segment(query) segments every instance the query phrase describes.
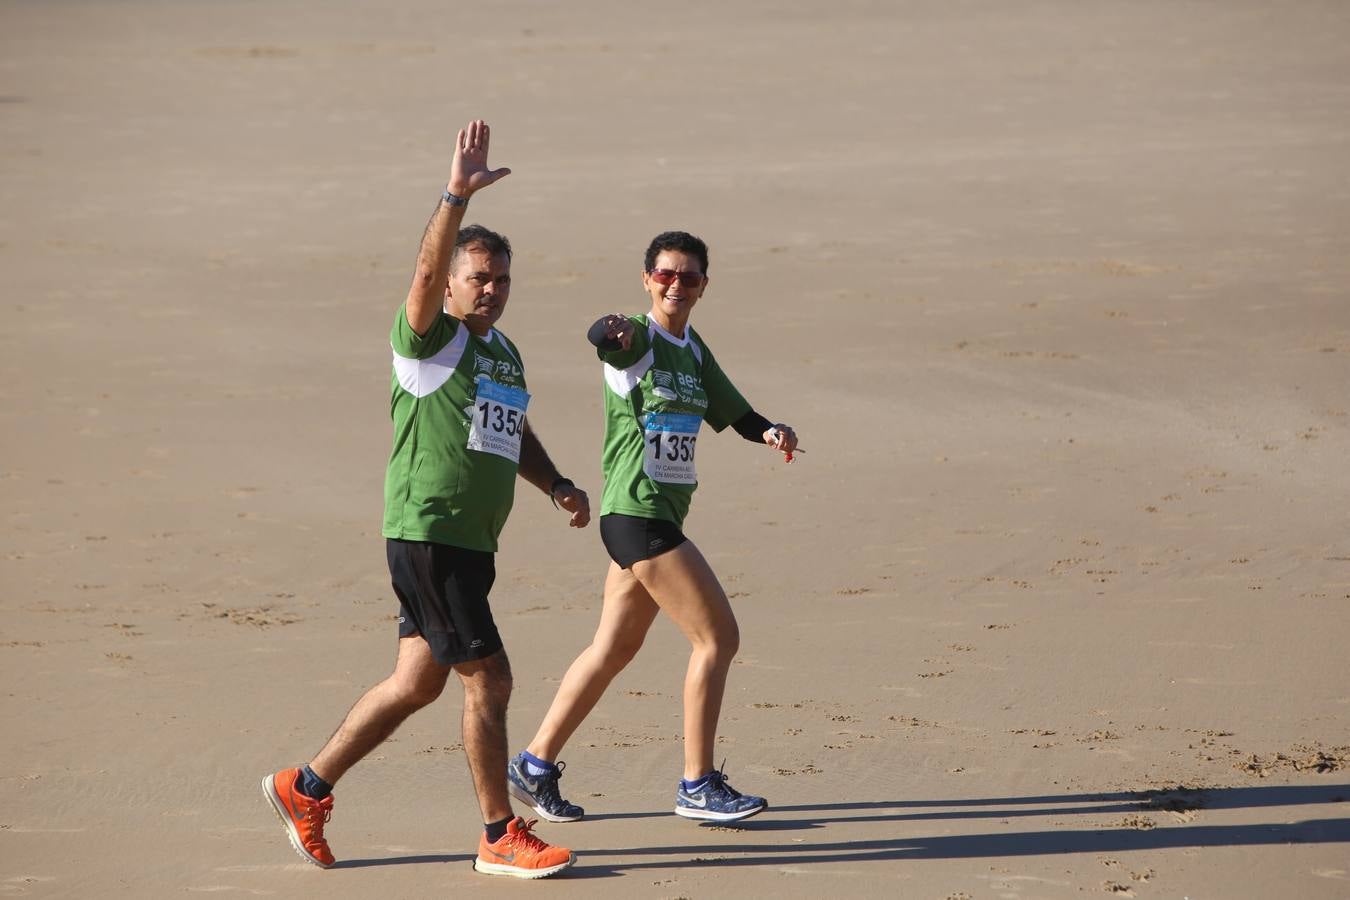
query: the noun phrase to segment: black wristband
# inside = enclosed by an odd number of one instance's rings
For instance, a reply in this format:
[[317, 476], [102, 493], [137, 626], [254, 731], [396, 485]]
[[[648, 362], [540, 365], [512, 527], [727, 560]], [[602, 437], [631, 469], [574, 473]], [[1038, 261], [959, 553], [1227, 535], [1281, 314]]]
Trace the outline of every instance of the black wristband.
[[773, 423], [754, 410], [750, 410], [732, 424], [733, 429], [744, 438], [754, 443], [764, 443], [763, 433], [773, 427]]
[[550, 499], [556, 509], [557, 505], [555, 496], [556, 490], [561, 486], [566, 485], [575, 488], [574, 482], [569, 478], [559, 475], [552, 483], [549, 490]]
[[612, 352], [622, 348], [622, 343], [616, 338], [606, 338], [608, 326], [607, 322], [609, 315], [600, 317], [588, 330], [587, 339], [598, 349], [605, 352]]

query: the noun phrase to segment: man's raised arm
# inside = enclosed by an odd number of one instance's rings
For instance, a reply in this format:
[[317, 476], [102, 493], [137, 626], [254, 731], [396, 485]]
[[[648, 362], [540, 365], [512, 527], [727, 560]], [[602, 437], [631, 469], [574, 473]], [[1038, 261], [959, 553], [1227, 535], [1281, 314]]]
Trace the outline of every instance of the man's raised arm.
[[405, 312], [410, 328], [419, 335], [425, 335], [443, 308], [448, 275], [455, 244], [468, 201], [472, 194], [510, 173], [510, 168], [489, 169], [487, 163], [490, 129], [483, 120], [474, 120], [458, 132], [450, 177], [443, 197], [426, 228], [419, 251], [415, 273], [406, 299]]

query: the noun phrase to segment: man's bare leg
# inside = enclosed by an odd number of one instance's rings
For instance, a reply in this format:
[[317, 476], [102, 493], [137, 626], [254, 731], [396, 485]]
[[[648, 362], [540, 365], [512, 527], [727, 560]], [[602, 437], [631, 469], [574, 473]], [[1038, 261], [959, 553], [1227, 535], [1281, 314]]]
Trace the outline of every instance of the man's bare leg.
[[464, 703], [462, 721], [464, 747], [484, 823], [495, 823], [513, 815], [503, 775], [507, 764], [506, 712], [512, 688], [512, 675], [505, 651], [501, 650], [487, 658], [459, 664], [454, 667], [464, 687]]
[[310, 764], [311, 771], [330, 784], [334, 784], [354, 765], [390, 736], [411, 714], [436, 700], [442, 691], [452, 668], [436, 663], [426, 642], [419, 634], [401, 638], [394, 672], [387, 678], [371, 688], [353, 706], [342, 723]]

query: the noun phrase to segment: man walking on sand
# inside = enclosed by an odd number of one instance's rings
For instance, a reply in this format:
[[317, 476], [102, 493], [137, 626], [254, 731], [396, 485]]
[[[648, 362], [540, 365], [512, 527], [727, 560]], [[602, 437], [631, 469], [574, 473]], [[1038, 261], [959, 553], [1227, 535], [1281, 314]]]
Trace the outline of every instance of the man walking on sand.
[[527, 878], [548, 877], [574, 864], [575, 854], [538, 839], [529, 823], [513, 814], [502, 774], [507, 763], [506, 710], [513, 683], [509, 665], [488, 601], [498, 537], [512, 505], [516, 474], [537, 487], [570, 515], [569, 525], [583, 528], [590, 520], [588, 496], [557, 471], [529, 425], [523, 365], [515, 346], [494, 326], [509, 300], [511, 249], [507, 239], [478, 225], [460, 228], [470, 196], [510, 173], [508, 168], [488, 169], [489, 127], [478, 119], [459, 132], [447, 188], [424, 233], [413, 283], [392, 327], [394, 440], [386, 477], [383, 533], [394, 591], [400, 602], [398, 652], [393, 674], [362, 695], [318, 755], [305, 766], [283, 770], [263, 778], [262, 787], [300, 856], [325, 869], [336, 862], [323, 833], [333, 808], [332, 786], [412, 714], [438, 698], [453, 670], [464, 686], [463, 742], [485, 826], [474, 865], [479, 872]]

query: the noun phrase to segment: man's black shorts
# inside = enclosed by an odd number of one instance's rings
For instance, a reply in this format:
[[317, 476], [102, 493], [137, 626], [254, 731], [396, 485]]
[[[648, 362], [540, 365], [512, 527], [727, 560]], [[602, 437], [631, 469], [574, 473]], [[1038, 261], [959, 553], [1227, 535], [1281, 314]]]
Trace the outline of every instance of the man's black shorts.
[[636, 562], [652, 558], [675, 548], [688, 540], [678, 526], [666, 520], [610, 513], [600, 517], [600, 532], [604, 546], [611, 557], [622, 569], [629, 569]]
[[499, 651], [503, 645], [489, 606], [488, 595], [495, 579], [494, 555], [489, 552], [464, 549], [436, 543], [387, 539], [387, 557], [393, 588], [401, 604], [399, 615], [399, 637], [421, 634], [428, 644], [434, 659], [444, 666], [487, 657]]

